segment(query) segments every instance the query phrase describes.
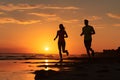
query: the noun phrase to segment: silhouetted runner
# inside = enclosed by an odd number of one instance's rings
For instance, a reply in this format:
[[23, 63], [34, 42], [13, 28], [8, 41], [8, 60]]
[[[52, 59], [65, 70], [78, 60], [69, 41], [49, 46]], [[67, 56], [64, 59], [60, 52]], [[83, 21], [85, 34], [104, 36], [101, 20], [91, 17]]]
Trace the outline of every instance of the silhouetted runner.
[[[56, 38], [58, 38], [58, 49], [59, 49], [59, 55], [60, 55], [60, 62], [62, 62], [63, 58], [62, 58], [62, 52], [67, 54], [66, 54], [68, 57], [69, 53], [68, 53], [68, 50], [65, 50], [66, 43], [64, 38], [68, 38], [67, 32], [65, 31], [65, 27], [63, 26], [63, 24], [59, 24], [59, 28], [60, 30], [57, 31], [56, 37], [53, 39], [56, 40]], [[63, 51], [61, 52], [61, 51]]]
[[[84, 35], [84, 44], [86, 48], [87, 53], [90, 59], [91, 55], [92, 54], [93, 57], [94, 55], [94, 51], [91, 47], [92, 39], [92, 35], [95, 34], [95, 31], [93, 27], [88, 24], [89, 22], [89, 21], [85, 19], [84, 22], [85, 25], [82, 29], [82, 33], [80, 34], [81, 36]], [[91, 50], [91, 53], [90, 52]]]

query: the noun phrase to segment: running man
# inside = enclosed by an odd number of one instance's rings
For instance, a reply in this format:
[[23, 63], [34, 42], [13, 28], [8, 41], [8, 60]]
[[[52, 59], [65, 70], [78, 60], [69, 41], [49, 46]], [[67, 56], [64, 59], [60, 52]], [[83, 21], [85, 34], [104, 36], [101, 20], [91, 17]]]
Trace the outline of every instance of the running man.
[[[89, 25], [89, 21], [85, 19], [84, 22], [85, 25], [82, 29], [82, 33], [80, 34], [81, 36], [84, 35], [84, 43], [87, 53], [90, 59], [91, 55], [94, 56], [94, 51], [91, 47], [92, 39], [92, 35], [95, 34], [95, 31], [93, 27]], [[90, 51], [91, 51], [91, 52], [90, 53]]]

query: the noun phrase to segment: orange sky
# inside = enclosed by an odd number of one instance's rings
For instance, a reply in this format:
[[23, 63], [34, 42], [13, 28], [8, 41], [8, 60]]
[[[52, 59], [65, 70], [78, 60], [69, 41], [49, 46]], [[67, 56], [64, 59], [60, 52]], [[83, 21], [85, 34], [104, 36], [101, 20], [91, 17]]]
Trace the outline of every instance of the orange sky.
[[[57, 42], [58, 41], [53, 41], [54, 38], [58, 29], [58, 24], [63, 23], [65, 27], [69, 37], [66, 40], [66, 48], [69, 50], [70, 54], [77, 54], [86, 53], [85, 48], [83, 42], [83, 37], [80, 36], [81, 30], [84, 25], [83, 22], [84, 19], [88, 19], [90, 21], [90, 25], [92, 25], [95, 29], [96, 33], [93, 37], [93, 41], [92, 46], [96, 52], [100, 52], [104, 49], [117, 49], [118, 46], [120, 46], [120, 9], [119, 11], [120, 6], [119, 5], [120, 1], [118, 0], [91, 0], [93, 1], [87, 0], [58, 0], [60, 1], [54, 0], [42, 0], [44, 1], [36, 0], [29, 0], [29, 2], [24, 0], [18, 0], [13, 2], [11, 1], [5, 0], [1, 0], [0, 5], [0, 51], [3, 52], [25, 52], [48, 53], [58, 53]], [[48, 46], [49, 50], [47, 51], [45, 50]]]

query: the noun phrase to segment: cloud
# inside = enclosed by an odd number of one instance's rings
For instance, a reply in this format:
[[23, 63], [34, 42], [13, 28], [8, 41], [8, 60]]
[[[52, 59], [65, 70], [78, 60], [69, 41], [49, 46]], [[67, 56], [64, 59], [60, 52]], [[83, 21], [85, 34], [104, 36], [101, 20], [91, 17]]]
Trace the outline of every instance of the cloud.
[[62, 20], [62, 22], [67, 23], [75, 23], [80, 21], [76, 19], [71, 19], [73, 20]]
[[56, 15], [55, 14], [51, 14], [39, 13], [27, 13], [29, 14], [41, 17], [55, 17]]
[[27, 21], [17, 21], [18, 24], [29, 24], [40, 23], [42, 21], [38, 20], [29, 20]]
[[47, 21], [60, 21], [62, 19], [60, 17], [55, 14], [51, 14], [41, 13], [28, 13], [28, 14], [40, 17], [42, 17]]
[[66, 20], [59, 17], [53, 17], [45, 19], [48, 21], [56, 21], [66, 23], [76, 23], [80, 21], [76, 19], [72, 19]]
[[55, 14], [51, 14], [41, 13], [29, 13], [27, 14], [34, 15], [39, 17], [43, 17], [46, 21], [58, 21], [66, 23], [74, 23], [80, 21], [76, 19], [69, 20], [65, 20]]
[[2, 14], [4, 14], [4, 12], [0, 12], [0, 16]]
[[3, 4], [5, 5], [0, 5], [0, 9], [2, 10], [9, 11], [19, 10], [32, 9], [39, 8], [41, 6], [35, 5], [23, 4], [15, 4], [17, 5], [13, 4], [5, 4], [7, 5]]
[[57, 16], [55, 17], [49, 17], [45, 19], [48, 21], [59, 21], [63, 20], [59, 17]]
[[91, 16], [84, 18], [87, 19], [91, 21], [95, 20], [99, 20], [103, 18], [102, 17], [96, 16]]
[[120, 15], [118, 15], [111, 13], [107, 13], [107, 16], [111, 18], [118, 19], [120, 19]]
[[114, 24], [113, 26], [118, 27], [120, 27], [120, 26], [119, 22], [118, 24]]
[[23, 10], [36, 9], [50, 9], [61, 10], [59, 9], [64, 10], [78, 10], [79, 8], [78, 7], [70, 6], [60, 7], [62, 6], [53, 6], [51, 5], [47, 6], [49, 5], [39, 4], [34, 5], [26, 4], [21, 4], [23, 3], [19, 4], [12, 4], [8, 3], [10, 4], [0, 4], [0, 8], [1, 10], [10, 11], [19, 10]]
[[96, 24], [98, 25], [94, 25], [96, 29], [104, 29], [106, 25], [102, 25]]
[[63, 7], [53, 6], [47, 6], [42, 9], [54, 9], [58, 10], [56, 9], [61, 10], [59, 9], [66, 10], [78, 10], [80, 8], [71, 6], [67, 7]]
[[0, 24], [12, 23], [17, 24], [31, 24], [41, 22], [40, 20], [32, 20], [22, 21], [11, 18], [0, 18]]

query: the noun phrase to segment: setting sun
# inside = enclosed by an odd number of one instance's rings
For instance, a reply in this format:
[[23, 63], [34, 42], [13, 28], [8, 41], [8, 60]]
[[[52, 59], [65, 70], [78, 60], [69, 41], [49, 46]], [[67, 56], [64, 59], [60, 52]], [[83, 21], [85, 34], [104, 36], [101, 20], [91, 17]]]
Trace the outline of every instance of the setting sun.
[[46, 46], [45, 51], [48, 51], [50, 49], [47, 47]]

